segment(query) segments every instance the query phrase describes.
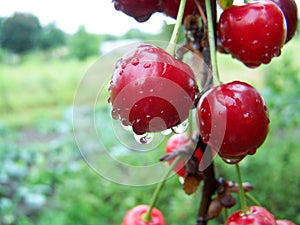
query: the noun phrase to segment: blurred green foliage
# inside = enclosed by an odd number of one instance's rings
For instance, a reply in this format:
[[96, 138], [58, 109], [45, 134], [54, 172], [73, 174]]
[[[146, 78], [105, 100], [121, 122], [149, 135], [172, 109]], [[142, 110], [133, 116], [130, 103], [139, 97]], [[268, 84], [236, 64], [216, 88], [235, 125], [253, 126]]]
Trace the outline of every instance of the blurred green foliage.
[[98, 36], [89, 33], [85, 30], [84, 26], [81, 26], [76, 33], [72, 36], [70, 38], [69, 42], [69, 46], [70, 54], [80, 60], [84, 60], [90, 57], [95, 56], [99, 54], [99, 47], [100, 41]]

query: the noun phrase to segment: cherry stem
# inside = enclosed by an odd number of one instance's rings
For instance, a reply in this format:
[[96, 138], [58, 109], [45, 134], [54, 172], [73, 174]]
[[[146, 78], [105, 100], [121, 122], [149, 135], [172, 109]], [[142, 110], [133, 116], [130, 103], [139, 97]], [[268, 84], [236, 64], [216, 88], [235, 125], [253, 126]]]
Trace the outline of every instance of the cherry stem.
[[245, 193], [245, 197], [249, 200], [255, 205], [257, 206], [261, 206], [261, 204], [253, 195], [249, 193]]
[[229, 216], [228, 213], [228, 209], [226, 208], [224, 208], [224, 217], [225, 221], [227, 221]]
[[242, 211], [246, 213], [247, 211], [247, 205], [246, 201], [245, 194], [243, 187], [242, 176], [241, 177], [240, 167], [238, 163], [234, 165], [236, 165], [236, 171], [238, 179], [239, 194], [241, 207]]
[[156, 203], [158, 199], [159, 194], [163, 188], [164, 185], [168, 177], [175, 167], [179, 162], [182, 158], [183, 157], [179, 157], [181, 156], [177, 157], [168, 169], [164, 175], [163, 174], [162, 180], [157, 186], [153, 194], [152, 198], [150, 202], [149, 208], [147, 212], [147, 213], [142, 216], [142, 220], [145, 222], [151, 222], [151, 213], [156, 204]]
[[179, 9], [177, 15], [176, 21], [171, 38], [169, 42], [168, 46], [166, 50], [170, 55], [175, 56], [176, 46], [176, 45], [178, 41], [180, 30], [182, 24], [184, 12], [185, 7], [186, 3], [186, 0], [181, 0], [180, 2]]
[[211, 4], [211, 0], [205, 0], [206, 10], [207, 17], [208, 33], [209, 44], [210, 52], [211, 63], [212, 69], [212, 73], [214, 78], [218, 80], [216, 81], [220, 84], [222, 83], [220, 79], [217, 63], [217, 57], [215, 37], [214, 26], [214, 22]]

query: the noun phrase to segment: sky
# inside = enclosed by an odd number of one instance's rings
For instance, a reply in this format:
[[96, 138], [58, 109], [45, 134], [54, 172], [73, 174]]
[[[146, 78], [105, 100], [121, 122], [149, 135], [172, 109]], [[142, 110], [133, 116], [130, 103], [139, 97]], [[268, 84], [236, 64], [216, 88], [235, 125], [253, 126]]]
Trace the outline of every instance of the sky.
[[80, 25], [84, 25], [87, 31], [98, 34], [103, 34], [108, 33], [116, 35], [122, 35], [132, 28], [137, 28], [143, 31], [153, 33], [158, 33], [164, 21], [173, 22], [160, 13], [154, 14], [146, 23], [138, 23], [132, 18], [119, 11], [116, 11], [111, 0], [42, 0], [0, 0], [0, 17], [6, 17], [11, 15], [15, 12], [28, 12], [33, 14], [38, 17], [42, 25], [45, 25], [51, 22], [55, 22], [58, 27], [68, 33], [75, 33]]
[[[75, 33], [80, 25], [84, 25], [87, 31], [98, 34], [105, 34], [107, 33], [115, 35], [122, 35], [132, 28], [137, 28], [145, 32], [154, 33], [159, 32], [164, 21], [168, 23], [174, 22], [174, 20], [165, 16], [160, 13], [155, 13], [147, 22], [139, 23], [132, 18], [119, 11], [116, 11], [111, 0], [42, 0], [0, 0], [0, 16], [3, 17], [9, 16], [16, 12], [28, 12], [33, 14], [38, 17], [42, 25], [45, 25], [51, 22], [55, 22], [58, 27], [68, 33]], [[300, 0], [296, 0], [296, 1], [300, 7]]]

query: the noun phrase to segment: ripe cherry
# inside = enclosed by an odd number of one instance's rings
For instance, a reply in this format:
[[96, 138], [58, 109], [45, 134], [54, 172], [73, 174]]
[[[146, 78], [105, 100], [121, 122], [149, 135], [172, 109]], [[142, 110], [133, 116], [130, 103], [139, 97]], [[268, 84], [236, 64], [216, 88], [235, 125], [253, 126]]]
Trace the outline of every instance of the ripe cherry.
[[241, 210], [234, 212], [228, 219], [226, 223], [226, 225], [277, 225], [277, 224], [274, 217], [269, 211], [262, 207], [258, 206], [251, 206], [249, 207], [248, 208], [247, 213], [245, 213]]
[[229, 52], [233, 57], [238, 59], [248, 66], [253, 68], [258, 66], [263, 63], [266, 64], [270, 62], [273, 57], [278, 57], [281, 53], [281, 49], [286, 39], [286, 22], [283, 14], [279, 7], [274, 3], [270, 1], [256, 1], [244, 5], [232, 6], [224, 10], [221, 15], [218, 24], [218, 33], [221, 43], [227, 52]]
[[284, 220], [278, 219], [276, 220], [277, 224], [278, 225], [296, 225], [296, 224], [288, 220]]
[[113, 0], [115, 8], [115, 9], [123, 12], [129, 16], [133, 17], [134, 18], [139, 22], [144, 22], [148, 20], [151, 16], [154, 13], [160, 11], [160, 0]]
[[[166, 15], [176, 19], [179, 8], [180, 2], [180, 0], [164, 0], [164, 6], [163, 11]], [[184, 17], [188, 15], [199, 15], [199, 10], [198, 10], [194, 0], [187, 0], [186, 3], [184, 14]], [[203, 7], [205, 1], [201, 0], [200, 2], [200, 3]]]
[[246, 83], [238, 81], [234, 81], [229, 83], [223, 84], [215, 87], [206, 92], [200, 99], [197, 106], [197, 122], [199, 130], [204, 142], [210, 145], [213, 149], [217, 151], [224, 161], [228, 163], [236, 163], [243, 159], [247, 154], [251, 155], [255, 153], [257, 148], [262, 145], [267, 136], [269, 121], [267, 108], [262, 97], [256, 89], [250, 85]]
[[[188, 144], [190, 140], [189, 136], [185, 133], [181, 133], [183, 134], [175, 134], [170, 137], [167, 142], [166, 148], [166, 152], [169, 153], [170, 153], [184, 147]], [[174, 171], [180, 176], [185, 178], [186, 172], [185, 164], [187, 159], [183, 159], [175, 166]], [[202, 157], [202, 153], [200, 149], [199, 148], [195, 150], [195, 156], [198, 162], [201, 162]], [[168, 163], [171, 164], [172, 164], [174, 160], [169, 160]], [[192, 155], [188, 156], [191, 157], [192, 157]]]
[[298, 9], [295, 0], [271, 0], [279, 6], [283, 13], [285, 17], [287, 24], [287, 33], [286, 42], [287, 42], [293, 37], [296, 32], [298, 25]]
[[109, 89], [110, 93], [110, 101], [113, 107], [112, 112], [113, 119], [121, 120], [122, 124], [126, 126], [132, 126], [134, 132], [140, 135], [149, 132], [156, 132], [168, 129], [180, 124], [188, 118], [189, 112], [193, 105], [196, 93], [198, 91], [196, 82], [192, 71], [188, 65], [176, 59], [161, 48], [147, 44], [141, 45], [118, 60], [112, 77]]
[[122, 225], [165, 225], [165, 220], [163, 215], [158, 209], [154, 208], [152, 209], [151, 214], [151, 222], [147, 222], [143, 221], [143, 217], [147, 212], [149, 208], [149, 206], [147, 205], [138, 205], [127, 212], [123, 220]]

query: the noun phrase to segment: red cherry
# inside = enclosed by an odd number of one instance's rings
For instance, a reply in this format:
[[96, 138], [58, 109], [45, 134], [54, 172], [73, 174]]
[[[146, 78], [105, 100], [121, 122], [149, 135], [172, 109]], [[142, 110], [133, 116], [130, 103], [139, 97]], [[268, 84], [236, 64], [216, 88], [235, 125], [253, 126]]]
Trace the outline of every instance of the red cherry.
[[[180, 0], [164, 0], [164, 6], [163, 11], [166, 15], [176, 19], [179, 8], [180, 2]], [[186, 3], [184, 14], [184, 18], [185, 17], [188, 15], [199, 15], [199, 10], [198, 10], [194, 0], [187, 0]], [[200, 3], [203, 7], [204, 4], [204, 1], [201, 0]]]
[[279, 6], [283, 13], [285, 17], [287, 24], [287, 33], [286, 42], [287, 42], [293, 37], [296, 32], [298, 25], [298, 10], [296, 2], [293, 0], [271, 0]]
[[296, 225], [296, 224], [288, 220], [284, 220], [278, 219], [276, 220], [277, 224], [278, 225]]
[[277, 225], [277, 224], [274, 217], [269, 211], [262, 207], [258, 206], [249, 206], [246, 214], [241, 210], [234, 212], [228, 219], [226, 223], [226, 225]]
[[267, 108], [262, 97], [256, 89], [250, 85], [246, 83], [238, 81], [234, 81], [229, 83], [220, 85], [213, 88], [208, 91], [201, 97], [197, 107], [197, 122], [200, 134], [203, 138], [203, 141], [210, 145], [213, 149], [217, 151], [224, 161], [228, 163], [236, 163], [242, 159], [248, 154], [254, 154], [257, 148], [262, 145], [268, 133], [268, 129], [269, 121]]
[[154, 13], [160, 11], [160, 0], [113, 0], [115, 8], [115, 9], [123, 12], [129, 16], [133, 17], [134, 18], [139, 22], [144, 22], [148, 20], [151, 16]]
[[165, 225], [165, 220], [162, 213], [157, 209], [155, 208], [152, 209], [151, 214], [151, 222], [147, 222], [143, 221], [143, 215], [146, 214], [149, 208], [149, 206], [147, 205], [138, 205], [127, 212], [123, 220], [122, 225]]
[[147, 132], [156, 132], [168, 129], [180, 124], [188, 118], [189, 112], [194, 103], [195, 96], [197, 92], [197, 87], [193, 72], [188, 65], [176, 59], [161, 48], [151, 45], [145, 44], [139, 46], [135, 49], [122, 57], [117, 63], [112, 77], [111, 84], [109, 88], [110, 92], [110, 100], [113, 107], [112, 114], [113, 118], [121, 120], [122, 124], [126, 126], [131, 125], [135, 134], [143, 134]]
[[279, 7], [274, 3], [270, 1], [258, 1], [236, 6], [232, 6], [224, 10], [221, 15], [218, 24], [218, 34], [222, 45], [233, 57], [238, 59], [248, 66], [253, 68], [258, 66], [263, 63], [266, 64], [270, 62], [273, 57], [278, 57], [281, 53], [281, 49], [286, 39], [286, 22], [283, 14]]
[[[166, 148], [166, 152], [169, 153], [174, 151], [187, 145], [190, 140], [189, 136], [185, 133], [181, 134], [175, 134], [170, 137], [167, 143]], [[185, 177], [186, 173], [186, 169], [184, 165], [185, 165], [186, 159], [182, 159], [175, 167], [174, 170], [179, 176], [184, 177]], [[195, 156], [198, 162], [200, 162], [202, 158], [202, 153], [200, 149], [196, 149], [195, 152]], [[174, 160], [170, 160], [167, 162], [171, 165], [172, 164]]]

